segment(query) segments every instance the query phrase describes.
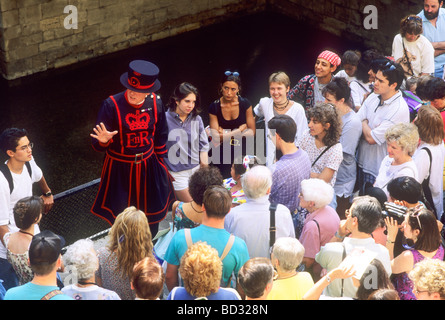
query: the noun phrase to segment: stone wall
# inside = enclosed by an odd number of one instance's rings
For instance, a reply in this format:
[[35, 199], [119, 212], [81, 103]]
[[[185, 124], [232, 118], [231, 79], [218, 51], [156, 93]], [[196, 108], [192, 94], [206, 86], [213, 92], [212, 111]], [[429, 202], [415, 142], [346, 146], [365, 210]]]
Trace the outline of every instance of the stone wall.
[[[421, 0], [372, 0], [362, 1], [340, 0], [146, 0], [0, 0], [0, 70], [4, 78], [11, 80], [35, 73], [65, 66], [96, 57], [203, 27], [236, 16], [256, 13], [266, 10], [272, 10], [306, 22], [312, 26], [349, 39], [358, 40], [366, 47], [372, 47], [390, 49], [393, 37], [397, 33], [400, 19], [408, 13], [417, 13], [422, 9]], [[378, 28], [369, 30], [364, 27], [365, 14], [364, 9], [366, 5], [373, 5], [378, 11]], [[77, 29], [69, 28], [73, 20], [68, 19], [74, 12], [70, 11], [63, 13], [67, 5], [73, 5], [77, 10]], [[298, 41], [298, 30], [296, 30], [295, 41]]]
[[[0, 66], [3, 77], [9, 80], [44, 71], [73, 64], [88, 59], [196, 29], [238, 15], [264, 11], [266, 0], [247, 0], [243, 1], [233, 0], [0, 0]], [[63, 12], [67, 5], [73, 5], [77, 10], [77, 29], [71, 28], [74, 24], [74, 10]]]
[[[423, 0], [369, 0], [363, 1], [341, 0], [270, 0], [268, 7], [273, 10], [300, 20], [305, 21], [312, 26], [344, 38], [362, 43], [364, 47], [379, 49], [388, 55], [391, 55], [391, 48], [394, 37], [399, 31], [400, 20], [408, 14], [418, 14], [423, 8]], [[366, 18], [372, 18], [370, 10], [365, 12], [366, 6], [372, 6], [376, 9], [377, 15], [377, 29], [365, 27]], [[298, 39], [298, 31], [296, 31], [296, 39]]]

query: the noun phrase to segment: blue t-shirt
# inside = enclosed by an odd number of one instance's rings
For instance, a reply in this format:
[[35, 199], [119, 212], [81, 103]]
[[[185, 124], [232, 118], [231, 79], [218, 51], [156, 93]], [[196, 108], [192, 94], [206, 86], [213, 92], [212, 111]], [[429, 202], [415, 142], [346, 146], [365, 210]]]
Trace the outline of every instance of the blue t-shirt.
[[[445, 9], [440, 7], [439, 11], [439, 15], [436, 23], [436, 27], [432, 25], [432, 23], [426, 18], [424, 14], [424, 9], [417, 15], [422, 18], [423, 26], [423, 35], [431, 42], [440, 42], [445, 41]], [[435, 57], [435, 76], [441, 78], [442, 78], [445, 64], [445, 53]]]
[[[45, 286], [37, 285], [31, 282], [29, 282], [23, 285], [11, 288], [7, 291], [4, 300], [40, 300], [48, 293], [56, 289], [61, 290], [56, 286]], [[74, 299], [64, 294], [57, 294], [49, 300], [74, 300]]]
[[[249, 260], [249, 255], [246, 243], [241, 238], [235, 237], [235, 240], [231, 249], [223, 261], [223, 267], [222, 286], [227, 286], [233, 271], [237, 275], [239, 270], [243, 266], [245, 262]], [[221, 256], [228, 241], [231, 234], [224, 229], [213, 228], [203, 225], [197, 227], [190, 230], [193, 243], [200, 241], [205, 242], [217, 250], [220, 257]], [[179, 266], [182, 257], [188, 248], [184, 231], [183, 229], [178, 231], [172, 239], [165, 255], [165, 261], [170, 264]]]

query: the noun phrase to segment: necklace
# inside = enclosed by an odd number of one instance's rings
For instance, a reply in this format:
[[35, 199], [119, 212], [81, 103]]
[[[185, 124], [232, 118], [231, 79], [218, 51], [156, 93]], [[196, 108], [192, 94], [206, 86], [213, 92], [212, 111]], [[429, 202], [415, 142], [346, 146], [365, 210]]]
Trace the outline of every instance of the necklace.
[[31, 236], [31, 237], [35, 236], [33, 234], [22, 230], [19, 230], [20, 233], [26, 234]]
[[191, 206], [194, 211], [198, 213], [202, 213], [204, 211], [199, 211], [194, 208], [193, 206], [193, 202], [190, 202]]
[[281, 104], [285, 106], [281, 107], [277, 104], [274, 101], [273, 105], [276, 110], [281, 111], [285, 110], [288, 106], [290, 102], [287, 98], [287, 102], [283, 103], [284, 104]]

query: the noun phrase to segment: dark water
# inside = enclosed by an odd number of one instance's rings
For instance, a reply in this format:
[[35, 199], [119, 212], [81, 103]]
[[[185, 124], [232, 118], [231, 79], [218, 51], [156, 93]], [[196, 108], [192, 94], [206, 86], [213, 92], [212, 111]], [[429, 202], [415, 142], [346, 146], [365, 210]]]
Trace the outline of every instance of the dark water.
[[242, 82], [242, 95], [247, 98], [255, 105], [261, 97], [268, 96], [267, 76], [276, 71], [285, 71], [291, 78], [292, 86], [304, 75], [312, 73], [317, 55], [324, 49], [329, 48], [341, 53], [348, 49], [362, 49], [360, 42], [352, 43], [313, 28], [287, 17], [271, 13], [265, 13], [229, 21], [167, 39], [158, 41], [55, 71], [50, 71], [6, 84], [4, 80], [0, 85], [0, 130], [14, 126], [28, 129], [30, 139], [35, 145], [33, 152], [37, 162], [42, 169], [49, 185], [56, 194], [100, 177], [103, 155], [92, 150], [89, 135], [94, 124], [101, 102], [110, 95], [124, 90], [119, 81], [120, 75], [126, 71], [129, 62], [135, 59], [150, 60], [159, 66], [162, 87], [159, 92], [165, 104], [175, 86], [185, 80], [197, 86], [201, 93], [204, 123], [208, 124], [207, 106], [218, 97], [219, 82], [225, 70], [240, 71]]

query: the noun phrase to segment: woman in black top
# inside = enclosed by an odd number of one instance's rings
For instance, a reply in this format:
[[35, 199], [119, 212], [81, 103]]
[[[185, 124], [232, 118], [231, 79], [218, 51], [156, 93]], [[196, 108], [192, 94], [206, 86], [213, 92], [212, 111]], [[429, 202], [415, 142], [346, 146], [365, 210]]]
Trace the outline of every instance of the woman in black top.
[[[230, 177], [230, 170], [234, 159], [234, 155], [242, 155], [246, 154], [246, 148], [251, 152], [248, 154], [254, 154], [253, 143], [253, 138], [255, 134], [255, 121], [252, 106], [249, 100], [240, 96], [241, 83], [239, 73], [235, 72], [226, 71], [221, 84], [221, 97], [213, 102], [209, 107], [210, 133], [212, 141], [211, 148], [209, 155], [209, 162], [213, 164], [219, 168], [223, 177]], [[252, 137], [252, 139], [244, 139], [247, 137]], [[249, 148], [245, 145], [249, 143]]]

